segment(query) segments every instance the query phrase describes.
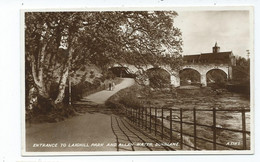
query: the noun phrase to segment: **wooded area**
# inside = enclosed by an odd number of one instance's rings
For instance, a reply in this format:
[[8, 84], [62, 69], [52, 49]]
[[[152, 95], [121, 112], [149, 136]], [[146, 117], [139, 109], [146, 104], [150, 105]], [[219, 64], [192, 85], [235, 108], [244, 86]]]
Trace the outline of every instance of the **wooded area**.
[[[79, 70], [92, 65], [96, 66], [105, 74], [109, 66], [115, 63], [127, 63], [140, 68], [143, 65], [150, 64], [155, 66], [162, 63], [167, 64], [171, 63], [172, 68], [178, 68], [181, 62], [179, 56], [182, 51], [182, 45], [181, 32], [178, 28], [174, 27], [174, 19], [178, 14], [175, 12], [158, 12], [147, 11], [145, 12], [29, 12], [25, 13], [25, 54], [26, 60], [25, 70], [26, 76], [26, 112], [36, 109], [41, 109], [47, 111], [64, 108], [63, 99], [64, 99], [66, 86], [70, 77]], [[170, 57], [161, 57], [163, 56], [172, 56]]]

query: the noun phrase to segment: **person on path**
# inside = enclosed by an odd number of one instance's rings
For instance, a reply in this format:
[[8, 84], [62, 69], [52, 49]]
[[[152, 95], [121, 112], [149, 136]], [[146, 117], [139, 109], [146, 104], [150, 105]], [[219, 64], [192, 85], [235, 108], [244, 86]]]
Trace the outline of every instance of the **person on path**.
[[111, 91], [112, 87], [112, 83], [110, 81], [109, 83], [109, 91]]
[[115, 88], [115, 82], [112, 82], [112, 87], [114, 91]]

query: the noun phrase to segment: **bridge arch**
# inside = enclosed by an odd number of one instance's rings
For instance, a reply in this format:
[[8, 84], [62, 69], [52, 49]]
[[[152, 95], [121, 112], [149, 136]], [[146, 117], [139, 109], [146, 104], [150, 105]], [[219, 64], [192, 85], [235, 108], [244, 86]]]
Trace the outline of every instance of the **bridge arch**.
[[206, 74], [211, 71], [214, 70], [218, 70], [223, 72], [227, 75], [227, 79], [229, 75], [229, 71], [228, 67], [212, 67], [208, 69], [207, 68]]
[[171, 84], [171, 74], [167, 69], [159, 67], [152, 67], [146, 70], [146, 74], [149, 79], [149, 85], [153, 87], [161, 88], [166, 87]]
[[182, 70], [187, 69], [192, 69], [198, 71], [200, 74], [200, 80], [201, 86], [205, 87], [206, 85], [207, 87], [207, 73], [213, 70], [220, 70], [224, 72], [227, 76], [228, 79], [232, 78], [232, 68], [231, 68], [227, 66], [220, 65], [218, 66], [214, 64], [205, 65], [201, 65], [196, 64], [192, 65], [187, 65], [182, 67]]
[[201, 73], [197, 70], [193, 68], [183, 68], [185, 69], [181, 69], [179, 72], [180, 81], [180, 85], [191, 84], [197, 84], [201, 82]]
[[214, 68], [209, 70], [208, 70], [206, 74], [207, 82], [207, 86], [209, 82], [210, 83], [215, 83], [222, 84], [226, 82], [227, 82], [228, 78], [228, 71], [223, 70], [223, 69]]
[[134, 74], [132, 74], [129, 69], [128, 67], [122, 66], [113, 66], [115, 67], [111, 67], [107, 70], [113, 73], [116, 77], [125, 77], [132, 78], [136, 75]]

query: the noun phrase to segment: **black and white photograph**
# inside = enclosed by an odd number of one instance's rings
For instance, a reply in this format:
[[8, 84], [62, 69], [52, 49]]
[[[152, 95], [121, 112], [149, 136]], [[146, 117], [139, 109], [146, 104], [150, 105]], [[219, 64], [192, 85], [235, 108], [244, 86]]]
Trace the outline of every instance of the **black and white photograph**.
[[197, 7], [122, 9], [72, 9], [68, 10], [54, 9], [21, 9], [21, 80], [23, 89], [21, 93], [22, 129], [22, 155], [118, 155], [163, 154], [252, 154], [254, 150], [254, 120], [254, 98], [253, 94], [254, 60], [253, 7], [246, 6], [234, 7]]

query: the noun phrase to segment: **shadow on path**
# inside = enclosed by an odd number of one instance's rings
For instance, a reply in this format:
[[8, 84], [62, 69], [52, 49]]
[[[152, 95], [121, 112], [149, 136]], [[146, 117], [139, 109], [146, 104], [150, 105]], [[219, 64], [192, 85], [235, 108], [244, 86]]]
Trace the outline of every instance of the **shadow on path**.
[[162, 146], [160, 145], [156, 146], [156, 142], [158, 144], [162, 143], [158, 140], [150, 136], [146, 133], [137, 128], [131, 124], [130, 124], [128, 120], [118, 116], [111, 116], [111, 127], [116, 138], [117, 145], [116, 146], [117, 151], [167, 151], [174, 150], [173, 148], [166, 146]]
[[116, 87], [115, 91], [108, 91], [110, 92], [103, 91], [93, 94], [92, 97], [86, 97], [87, 100], [75, 105], [74, 106], [79, 115], [56, 123], [47, 123], [33, 124], [29, 127], [26, 128], [26, 145], [25, 147], [27, 152], [76, 152], [105, 151], [158, 151], [173, 150], [172, 148], [164, 146], [153, 146], [157, 143], [161, 143], [158, 140], [148, 135], [141, 130], [133, 125], [123, 116], [119, 114], [118, 110], [108, 108], [100, 103], [104, 103], [106, 99], [114, 94], [121, 89], [131, 86], [135, 81], [132, 79], [125, 79]]

